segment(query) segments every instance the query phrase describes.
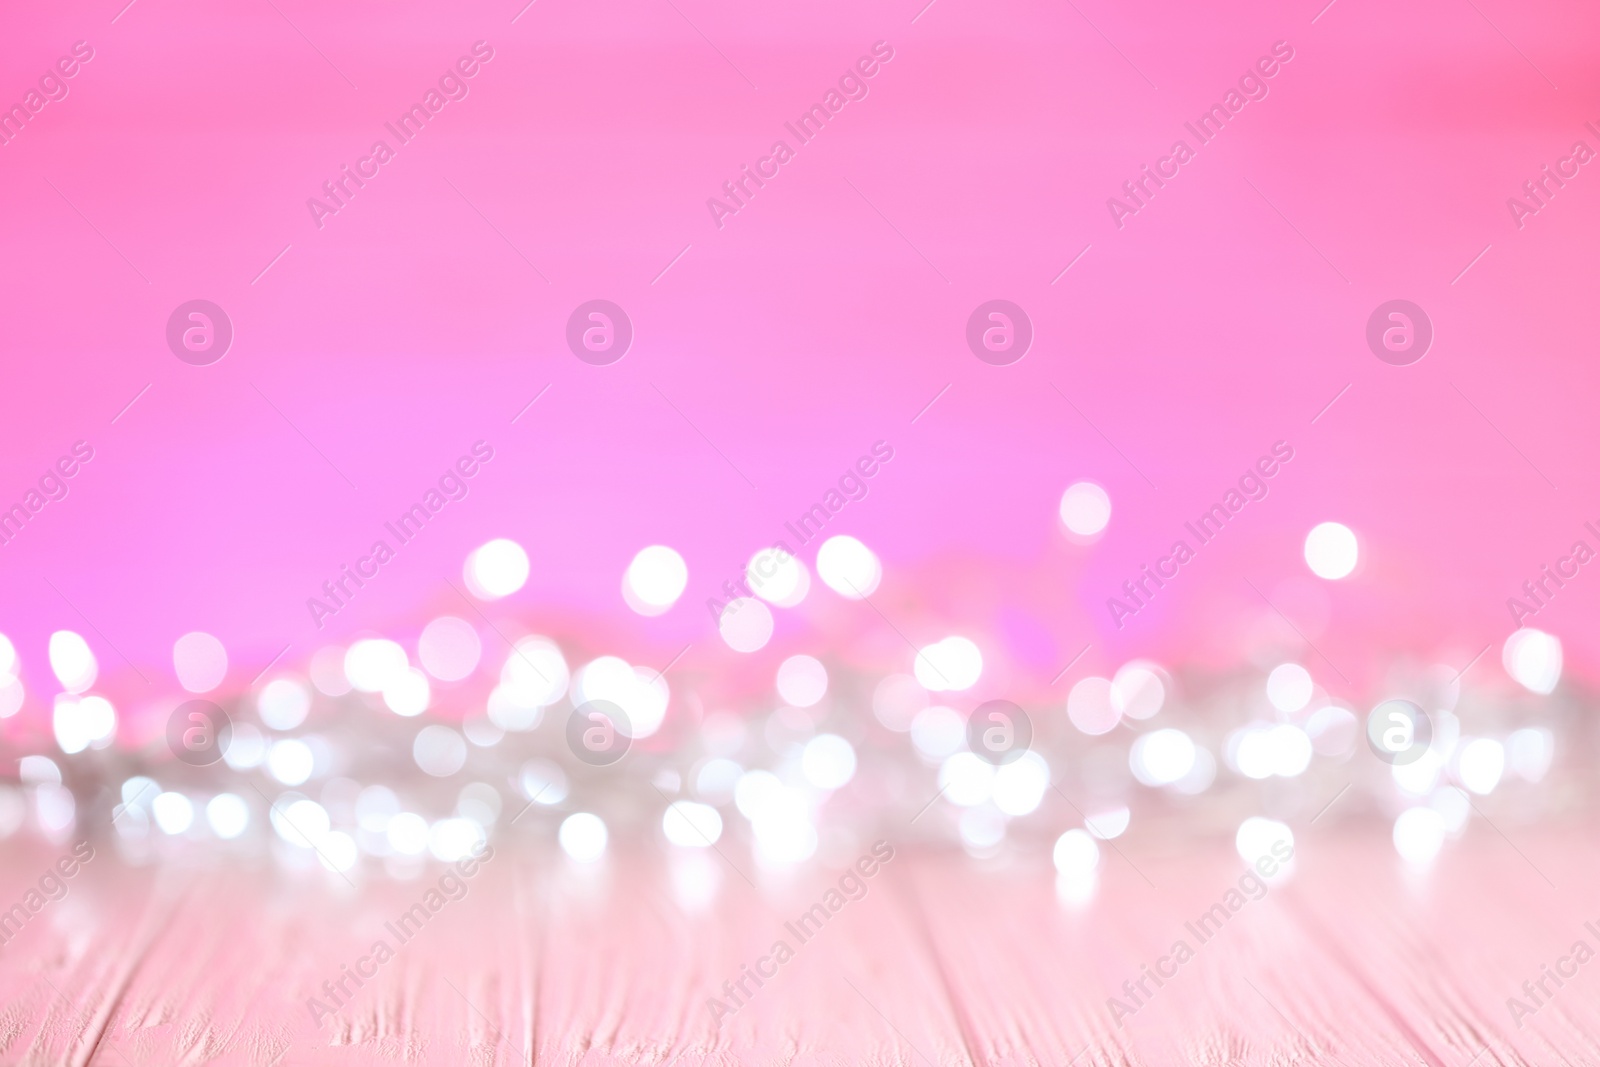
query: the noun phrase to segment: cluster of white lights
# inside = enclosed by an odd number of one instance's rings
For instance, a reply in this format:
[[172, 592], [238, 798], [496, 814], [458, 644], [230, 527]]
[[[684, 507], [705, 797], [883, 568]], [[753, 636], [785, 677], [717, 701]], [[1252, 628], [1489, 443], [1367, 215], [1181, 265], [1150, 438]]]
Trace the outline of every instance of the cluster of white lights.
[[1256, 723], [1236, 731], [1228, 738], [1226, 751], [1229, 764], [1239, 773], [1248, 778], [1260, 780], [1275, 776], [1291, 778], [1306, 772], [1315, 751], [1310, 736], [1300, 727], [1288, 723], [1270, 724]]
[[607, 700], [621, 708], [629, 720], [616, 726], [630, 737], [637, 739], [651, 736], [658, 730], [664, 718], [670, 698], [669, 686], [660, 671], [648, 668], [632, 666], [617, 656], [601, 656], [578, 670], [573, 682], [573, 703], [578, 704], [594, 700]]

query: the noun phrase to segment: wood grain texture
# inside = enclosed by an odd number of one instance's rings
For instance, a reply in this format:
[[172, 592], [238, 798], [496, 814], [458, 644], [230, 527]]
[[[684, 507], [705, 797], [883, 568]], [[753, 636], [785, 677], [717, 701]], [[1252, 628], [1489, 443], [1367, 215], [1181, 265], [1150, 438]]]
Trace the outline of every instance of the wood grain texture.
[[[1600, 950], [1596, 856], [1581, 831], [1505, 838], [1478, 827], [1425, 874], [1403, 869], [1386, 840], [1334, 835], [1301, 843], [1294, 872], [1199, 939], [1193, 923], [1237, 886], [1246, 869], [1229, 848], [1209, 845], [1164, 850], [1107, 849], [1091, 896], [1068, 891], [1045, 862], [978, 863], [956, 853], [903, 848], [818, 928], [799, 938], [794, 922], [839, 885], [840, 871], [762, 872], [733, 848], [667, 857], [656, 847], [619, 847], [595, 869], [578, 869], [544, 846], [507, 844], [401, 944], [394, 924], [439, 883], [440, 867], [414, 881], [349, 883], [320, 871], [291, 875], [269, 865], [125, 867], [105, 848], [0, 951], [0, 1064], [141, 1067], [145, 1065], [614, 1065], [1100, 1065], [1600, 1065], [1600, 961], [1585, 962], [1533, 1012], [1514, 1019], [1506, 1003], [1581, 940]], [[0, 903], [19, 901], [59, 853], [13, 844], [0, 871]], [[1183, 939], [1195, 952], [1119, 1019], [1108, 1004]], [[396, 947], [334, 1012], [307, 1008], [381, 939]], [[772, 974], [720, 1018], [707, 1004], [764, 957]], [[794, 952], [779, 965], [769, 955], [780, 940]]]

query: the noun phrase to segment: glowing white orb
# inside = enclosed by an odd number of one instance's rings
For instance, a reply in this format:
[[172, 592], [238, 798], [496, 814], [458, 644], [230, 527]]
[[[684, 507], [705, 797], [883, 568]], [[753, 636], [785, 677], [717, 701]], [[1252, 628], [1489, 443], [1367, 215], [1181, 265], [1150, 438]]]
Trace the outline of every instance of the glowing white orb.
[[1029, 751], [1019, 757], [999, 766], [996, 772], [992, 788], [992, 798], [996, 807], [1007, 816], [1018, 817], [1030, 814], [1040, 806], [1050, 781], [1050, 773], [1047, 763], [1037, 752]]
[[1161, 670], [1154, 664], [1144, 661], [1134, 660], [1120, 668], [1112, 680], [1110, 695], [1112, 705], [1120, 715], [1139, 720], [1150, 718], [1159, 712], [1164, 703], [1166, 691]]
[[923, 688], [930, 691], [960, 691], [968, 689], [978, 681], [983, 669], [983, 657], [977, 645], [966, 637], [951, 636], [919, 650], [914, 661], [913, 669], [916, 679]]
[[356, 641], [345, 653], [343, 666], [345, 675], [352, 687], [362, 692], [374, 693], [382, 691], [405, 674], [408, 668], [408, 660], [404, 650], [398, 643], [385, 639], [364, 639]]
[[1313, 528], [1307, 536], [1304, 546], [1304, 556], [1309, 567], [1316, 576], [1329, 580], [1337, 580], [1348, 576], [1356, 567], [1358, 560], [1358, 544], [1355, 534], [1348, 527], [1336, 522], [1324, 522]]
[[1082, 732], [1091, 736], [1103, 735], [1116, 728], [1121, 717], [1112, 694], [1112, 682], [1102, 677], [1090, 676], [1077, 681], [1069, 692], [1067, 706], [1069, 720]]
[[755, 553], [746, 570], [746, 580], [751, 590], [760, 598], [780, 607], [795, 607], [803, 601], [810, 588], [810, 572], [797, 558], [778, 548], [766, 548]]
[[625, 601], [638, 614], [652, 616], [664, 613], [676, 602], [685, 590], [688, 579], [688, 569], [681, 555], [670, 547], [656, 545], [647, 547], [636, 554], [625, 573], [622, 587]]
[[1487, 738], [1478, 738], [1470, 741], [1462, 747], [1457, 757], [1458, 773], [1462, 784], [1469, 790], [1479, 795], [1488, 795], [1498, 786], [1505, 768], [1505, 751], [1500, 742]]
[[1404, 860], [1415, 865], [1425, 865], [1432, 861], [1440, 851], [1447, 832], [1446, 821], [1442, 814], [1430, 807], [1412, 807], [1401, 813], [1396, 819], [1393, 829], [1393, 840], [1396, 850]]
[[723, 830], [723, 821], [716, 808], [706, 804], [681, 800], [669, 805], [663, 816], [663, 831], [669, 842], [679, 847], [694, 848], [709, 847], [719, 840]]
[[178, 835], [187, 831], [193, 823], [194, 815], [194, 807], [190, 799], [181, 793], [169, 791], [158, 794], [151, 802], [151, 812], [158, 827], [162, 832], [171, 835]]
[[946, 799], [959, 806], [968, 807], [983, 803], [992, 797], [997, 769], [995, 765], [971, 752], [963, 751], [950, 756], [940, 767], [939, 784]]
[[1269, 701], [1278, 711], [1290, 714], [1300, 711], [1310, 701], [1313, 694], [1313, 681], [1311, 675], [1304, 667], [1294, 663], [1284, 663], [1274, 668], [1269, 674], [1266, 689]]
[[1189, 774], [1195, 763], [1196, 747], [1190, 737], [1181, 729], [1167, 728], [1144, 734], [1136, 739], [1130, 750], [1129, 760], [1131, 772], [1141, 783], [1152, 786], [1163, 786], [1177, 782]]
[[779, 666], [776, 678], [776, 686], [779, 696], [788, 704], [794, 707], [809, 707], [816, 704], [826, 693], [828, 685], [828, 672], [820, 661], [808, 655], [796, 655], [788, 658]]
[[730, 601], [723, 609], [718, 619], [719, 633], [726, 644], [735, 651], [745, 653], [757, 651], [768, 643], [773, 633], [774, 622], [770, 609], [758, 599], [741, 597]]
[[452, 616], [443, 616], [429, 622], [420, 635], [418, 643], [418, 655], [423, 668], [433, 677], [442, 681], [458, 681], [470, 676], [477, 666], [481, 657], [482, 645], [476, 630], [469, 622]]
[[311, 777], [314, 767], [314, 755], [309, 745], [299, 739], [283, 739], [273, 743], [267, 751], [266, 764], [268, 772], [274, 779], [287, 786], [299, 786]]
[[425, 674], [416, 668], [408, 668], [405, 672], [391, 680], [382, 691], [385, 705], [396, 714], [405, 717], [414, 717], [427, 709], [431, 700], [431, 688]]
[[567, 855], [576, 861], [584, 863], [594, 862], [604, 855], [608, 840], [608, 832], [605, 822], [596, 814], [580, 812], [567, 817], [560, 825], [558, 836], [560, 846]]
[[1545, 632], [1530, 628], [1523, 628], [1515, 631], [1507, 638], [1502, 651], [1503, 664], [1511, 677], [1530, 691], [1542, 695], [1551, 693], [1560, 679], [1563, 663], [1562, 645], [1559, 639]]
[[857, 763], [856, 751], [847, 739], [835, 734], [821, 734], [808, 741], [802, 751], [801, 764], [802, 772], [809, 783], [819, 789], [837, 789], [848, 783], [854, 777]]
[[457, 731], [442, 725], [434, 724], [425, 727], [419, 732], [413, 743], [413, 756], [417, 766], [427, 774], [438, 777], [447, 777], [456, 773], [464, 766], [468, 752], [466, 741]]
[[881, 581], [882, 567], [876, 555], [856, 538], [840, 534], [825, 541], [818, 552], [816, 565], [820, 576], [830, 588], [847, 599], [863, 599], [875, 591]]
[[481, 600], [497, 599], [511, 594], [524, 587], [530, 572], [529, 557], [524, 549], [514, 541], [502, 538], [490, 541], [473, 551], [468, 557], [464, 566], [463, 577], [470, 591]]
[[311, 704], [311, 695], [303, 685], [289, 678], [278, 678], [267, 684], [257, 696], [257, 710], [262, 722], [271, 729], [283, 731], [291, 730], [301, 725], [307, 717]]
[[207, 822], [212, 830], [218, 837], [226, 840], [235, 838], [242, 834], [249, 824], [250, 814], [248, 806], [242, 797], [231, 793], [221, 793], [211, 798], [205, 809]]
[[1253, 816], [1244, 820], [1237, 831], [1235, 842], [1237, 851], [1246, 864], [1254, 866], [1262, 856], [1271, 856], [1275, 862], [1287, 864], [1292, 857], [1294, 840], [1292, 831], [1285, 823], [1259, 816]]
[[909, 731], [913, 745], [919, 753], [930, 760], [937, 761], [942, 760], [963, 748], [966, 742], [966, 724], [961, 715], [952, 708], [936, 705], [919, 711], [912, 721]]
[[1060, 520], [1072, 534], [1086, 538], [1099, 534], [1108, 525], [1112, 510], [1110, 497], [1103, 488], [1092, 482], [1073, 483], [1064, 493], [1061, 499], [1059, 509]]
[[80, 693], [92, 686], [98, 675], [98, 664], [84, 637], [72, 631], [62, 630], [51, 634], [48, 645], [48, 657], [54, 674], [64, 689], [70, 693]]
[[229, 668], [227, 652], [220, 640], [209, 633], [191, 632], [179, 637], [173, 647], [173, 663], [179, 683], [186, 690], [193, 693], [206, 693], [221, 685]]
[[1083, 829], [1075, 828], [1066, 831], [1057, 840], [1052, 851], [1053, 865], [1060, 874], [1069, 877], [1082, 877], [1095, 870], [1100, 860], [1100, 850], [1095, 838]]

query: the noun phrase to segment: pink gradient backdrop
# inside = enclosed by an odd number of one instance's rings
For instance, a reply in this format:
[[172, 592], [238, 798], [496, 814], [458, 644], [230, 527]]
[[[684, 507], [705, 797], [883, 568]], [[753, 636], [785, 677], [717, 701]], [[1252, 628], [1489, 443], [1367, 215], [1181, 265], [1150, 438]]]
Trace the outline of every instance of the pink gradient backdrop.
[[[1600, 119], [1592, 5], [1431, 0], [1401, 9], [1364, 0], [1284, 4], [975, 4], [962, 0], [815, 4], [790, 10], [703, 0], [546, 1], [452, 5], [249, 3], [74, 1], [6, 15], [0, 100], [11, 101], [79, 38], [97, 55], [0, 155], [6, 388], [0, 391], [0, 498], [7, 506], [80, 437], [97, 457], [0, 555], [0, 621], [37, 678], [52, 628], [84, 631], [111, 676], [127, 671], [96, 631], [153, 678], [168, 671], [175, 637], [202, 628], [225, 641], [241, 686], [287, 643], [291, 660], [362, 630], [412, 631], [433, 613], [466, 611], [448, 585], [472, 546], [505, 535], [529, 549], [533, 578], [499, 613], [549, 621], [640, 662], [663, 663], [690, 641], [686, 666], [713, 672], [739, 659], [718, 642], [703, 602], [879, 438], [897, 455], [828, 529], [860, 536], [886, 563], [882, 608], [917, 642], [968, 632], [996, 665], [983, 687], [1042, 686], [1087, 642], [1086, 668], [1149, 653], [1167, 661], [1232, 658], [1268, 613], [1247, 579], [1280, 604], [1359, 688], [1398, 653], [1465, 662], [1512, 629], [1504, 600], [1600, 517], [1592, 322], [1600, 180], [1590, 166], [1519, 232], [1504, 202]], [[1147, 611], [1116, 632], [1103, 602], [1279, 438], [1297, 457]], [[478, 438], [498, 456], [320, 635], [304, 602]], [[720, 231], [704, 204], [880, 38], [896, 50], [870, 87]], [[304, 204], [480, 38], [497, 56], [345, 210], [318, 230]], [[1119, 232], [1105, 202], [1280, 39], [1297, 54], [1233, 123]], [[859, 639], [904, 670], [910, 653], [868, 609], [817, 588], [757, 659]], [[677, 547], [691, 567], [689, 592], [668, 615], [642, 620], [624, 608], [618, 584], [631, 555], [650, 542]], [[1418, 301], [1436, 324], [1433, 351], [1411, 368], [1382, 365], [1362, 341], [1367, 314], [1394, 296]], [[1037, 330], [1032, 352], [1011, 368], [982, 365], [962, 342], [970, 310], [995, 296], [1021, 303]], [[637, 335], [624, 361], [599, 369], [573, 359], [562, 338], [571, 309], [598, 296], [627, 308]], [[171, 309], [197, 296], [221, 303], [237, 330], [227, 358], [203, 369], [173, 359], [162, 336]], [[1585, 571], [1537, 621], [1565, 641], [1571, 672], [1600, 667], [1600, 576]], [[1313, 583], [1299, 554], [1306, 530], [1332, 518], [1362, 537], [1363, 570], [1343, 583]], [[1068, 544], [1054, 515], [1062, 489], [1081, 478], [1107, 486], [1117, 509], [1105, 537], [1089, 548]]]

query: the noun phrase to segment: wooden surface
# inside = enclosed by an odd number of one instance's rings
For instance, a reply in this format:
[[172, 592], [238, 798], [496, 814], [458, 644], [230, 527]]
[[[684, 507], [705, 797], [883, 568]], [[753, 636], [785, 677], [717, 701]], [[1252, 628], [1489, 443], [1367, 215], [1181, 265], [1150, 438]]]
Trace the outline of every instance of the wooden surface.
[[[784, 880], [757, 870], [735, 846], [677, 857], [652, 844], [618, 848], [597, 868], [584, 873], [541, 844], [500, 844], [457, 901], [446, 903], [334, 1014], [314, 1020], [306, 1004], [438, 881], [437, 865], [416, 881], [344, 880], [321, 870], [288, 875], [269, 865], [178, 860], [140, 869], [121, 866], [108, 844], [0, 952], [0, 1063], [54, 1065], [721, 1064], [1380, 1065], [1600, 1064], [1600, 961], [1589, 961], [1518, 1027], [1506, 1003], [1581, 940], [1600, 950], [1600, 896], [1592, 835], [1582, 831], [1500, 834], [1478, 824], [1424, 875], [1404, 869], [1385, 835], [1324, 834], [1300, 841], [1293, 877], [1245, 905], [1202, 945], [1185, 926], [1219, 902], [1246, 870], [1230, 848], [1209, 844], [1158, 849], [1127, 840], [1106, 851], [1091, 898], [1074, 899], [1042, 858], [981, 865], [959, 854], [903, 848], [804, 944], [784, 926], [821, 899], [839, 873], [812, 869]], [[784, 938], [795, 954], [718, 1027], [707, 1001]], [[1184, 938], [1195, 954], [1118, 1026], [1107, 1001]], [[19, 901], [61, 851], [11, 843], [0, 860], [0, 907]]]

